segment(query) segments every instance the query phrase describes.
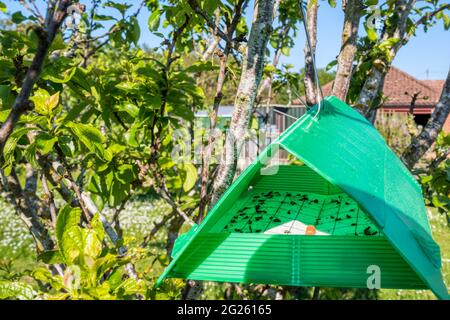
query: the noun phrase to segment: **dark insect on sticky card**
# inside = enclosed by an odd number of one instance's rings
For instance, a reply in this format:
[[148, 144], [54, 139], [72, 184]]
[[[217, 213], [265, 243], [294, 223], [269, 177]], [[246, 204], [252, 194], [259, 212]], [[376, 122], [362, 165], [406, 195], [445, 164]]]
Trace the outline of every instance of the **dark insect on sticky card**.
[[281, 220], [277, 218], [273, 219], [274, 222], [281, 222]]
[[334, 218], [336, 217], [331, 215], [330, 218], [332, 219], [336, 219]]
[[237, 220], [234, 219], [230, 220], [230, 223], [236, 223], [236, 221]]
[[291, 197], [291, 193], [286, 193], [286, 195], [287, 197]]
[[348, 214], [346, 214], [346, 218], [350, 219], [352, 217]]
[[228, 229], [228, 228], [227, 224], [224, 228], [224, 229]]
[[262, 216], [257, 216], [256, 218], [255, 216], [255, 221], [258, 221], [262, 219]]
[[372, 232], [370, 230], [370, 226], [364, 229], [364, 234], [367, 235], [372, 235]]
[[357, 226], [357, 223], [352, 223], [351, 226]]
[[343, 220], [341, 219], [343, 218], [337, 218], [334, 220], [339, 221]]
[[353, 212], [355, 211], [355, 209], [351, 209], [348, 211]]
[[244, 216], [242, 219], [245, 220], [250, 218], [248, 216]]
[[288, 209], [287, 214], [289, 214], [290, 216], [291, 212], [290, 209], [289, 211]]
[[291, 200], [290, 205], [296, 205], [296, 202], [292, 201]]
[[242, 230], [240, 229], [234, 229], [235, 233], [236, 232], [242, 233]]
[[251, 226], [252, 222], [251, 219], [250, 221], [249, 219], [248, 224], [250, 224]]
[[260, 229], [256, 229], [255, 232], [259, 233], [259, 232], [263, 231]]

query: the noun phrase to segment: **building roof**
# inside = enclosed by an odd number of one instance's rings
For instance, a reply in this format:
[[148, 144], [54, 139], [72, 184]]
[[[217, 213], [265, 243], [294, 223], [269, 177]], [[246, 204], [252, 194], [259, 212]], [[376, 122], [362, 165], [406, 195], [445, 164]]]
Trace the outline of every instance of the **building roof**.
[[383, 89], [383, 93], [387, 99], [384, 104], [384, 106], [410, 106], [413, 94], [418, 94], [418, 98], [416, 102], [416, 106], [428, 106], [433, 107], [438, 103], [442, 89], [444, 84], [444, 80], [419, 80], [415, 78], [403, 71], [392, 66], [386, 77]]
[[[383, 89], [383, 93], [386, 98], [386, 100], [383, 105], [385, 107], [389, 107], [410, 106], [413, 94], [418, 94], [418, 98], [415, 105], [418, 106], [433, 108], [438, 102], [444, 85], [445, 80], [421, 80], [417, 79], [403, 71], [397, 68], [392, 66], [389, 71], [386, 77]], [[323, 86], [322, 89], [324, 96], [330, 96], [332, 91], [333, 80]], [[295, 100], [293, 104], [301, 104], [300, 100]]]
[[335, 97], [326, 97], [321, 112], [317, 114], [317, 106], [312, 108], [292, 125], [255, 160], [234, 182], [212, 209], [200, 226], [196, 227], [190, 239], [184, 242], [171, 263], [157, 282], [165, 278], [181, 256], [188, 254], [186, 250], [202, 230], [206, 230], [214, 224], [217, 215], [227, 208], [237, 195], [248, 190], [246, 185], [267, 160], [268, 155], [274, 153], [272, 149], [280, 146], [303, 162], [325, 179], [348, 194], [370, 217], [391, 244], [434, 293], [441, 298], [449, 298], [440, 270], [441, 262], [439, 246], [433, 241], [420, 186], [393, 151], [389, 148], [380, 134], [365, 118], [346, 104]]

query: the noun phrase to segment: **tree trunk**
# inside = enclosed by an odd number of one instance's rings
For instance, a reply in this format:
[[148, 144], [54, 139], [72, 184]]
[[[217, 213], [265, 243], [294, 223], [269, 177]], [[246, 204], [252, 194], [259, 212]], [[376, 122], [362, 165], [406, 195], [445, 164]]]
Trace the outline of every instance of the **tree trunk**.
[[411, 143], [402, 156], [403, 161], [409, 169], [412, 169], [418, 161], [432, 145], [437, 137], [450, 113], [450, 69], [441, 94], [440, 100], [434, 109], [432, 114], [428, 122], [419, 135], [414, 138]]
[[375, 60], [361, 91], [356, 106], [362, 110], [368, 120], [374, 123], [376, 116], [376, 110], [379, 106], [379, 100], [383, 87], [385, 77], [390, 67], [391, 63], [398, 51], [407, 41], [408, 36], [406, 32], [408, 23], [408, 19], [416, 0], [400, 0], [395, 2], [394, 9], [399, 18], [396, 21], [396, 28], [393, 30], [385, 26], [385, 30], [382, 35], [381, 40], [382, 41], [389, 39], [398, 39], [399, 41], [392, 46], [389, 51], [389, 58], [384, 57], [380, 59]]
[[248, 126], [258, 87], [261, 80], [263, 70], [265, 51], [270, 34], [272, 30], [272, 24], [274, 13], [274, 0], [260, 0], [255, 7], [256, 15], [251, 28], [248, 44], [243, 54], [242, 71], [240, 81], [235, 99], [234, 110], [228, 134], [226, 140], [225, 150], [220, 163], [216, 179], [213, 185], [213, 196], [212, 203], [216, 202], [232, 182], [236, 169], [238, 154], [242, 146], [246, 130]]
[[317, 85], [315, 76], [314, 61], [314, 57], [316, 49], [317, 39], [317, 18], [318, 10], [319, 6], [318, 1], [309, 1], [306, 16], [306, 22], [309, 35], [310, 37], [311, 51], [307, 42], [304, 49], [305, 57], [305, 70], [304, 83], [305, 87], [306, 103], [311, 106], [317, 103], [317, 99], [316, 90]]
[[338, 62], [337, 67], [337, 71], [332, 90], [332, 94], [345, 102], [349, 88], [352, 72], [354, 58], [357, 51], [356, 43], [358, 36], [358, 31], [360, 19], [362, 15], [363, 5], [362, 0], [349, 0], [344, 7], [345, 16], [342, 34], [342, 41], [341, 50], [337, 59]]

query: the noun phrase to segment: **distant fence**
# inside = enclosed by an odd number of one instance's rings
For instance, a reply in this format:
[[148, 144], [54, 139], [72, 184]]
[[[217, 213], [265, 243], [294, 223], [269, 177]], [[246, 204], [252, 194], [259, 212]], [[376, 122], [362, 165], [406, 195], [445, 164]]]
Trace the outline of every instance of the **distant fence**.
[[[250, 139], [245, 142], [238, 161], [238, 168], [242, 170], [255, 160], [258, 154], [268, 145], [272, 142], [284, 131], [295, 122], [295, 121], [306, 113], [306, 108], [303, 106], [293, 106], [289, 107], [278, 105], [268, 107], [269, 111], [267, 115], [267, 107], [260, 107], [256, 109], [256, 113], [259, 120], [261, 135], [265, 136], [265, 139], [258, 141], [255, 139]], [[277, 155], [277, 162], [284, 163], [288, 162], [288, 153], [284, 150], [279, 150]], [[264, 119], [268, 115], [268, 126], [264, 126]]]

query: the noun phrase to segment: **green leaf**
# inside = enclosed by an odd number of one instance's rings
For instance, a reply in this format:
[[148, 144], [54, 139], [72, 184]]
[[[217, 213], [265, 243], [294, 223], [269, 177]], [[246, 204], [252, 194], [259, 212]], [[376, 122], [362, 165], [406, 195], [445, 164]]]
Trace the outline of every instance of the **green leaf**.
[[285, 48], [284, 46], [281, 50], [283, 55], [288, 56], [290, 55], [290, 48], [286, 46]]
[[364, 24], [365, 29], [367, 33], [367, 38], [372, 42], [377, 40], [378, 36], [374, 28], [370, 28], [366, 25], [368, 24]]
[[67, 70], [60, 75], [63, 77], [59, 77], [52, 75], [54, 74], [48, 74], [44, 76], [43, 75], [43, 79], [53, 81], [51, 82], [62, 84], [69, 82], [75, 74], [77, 70], [76, 66]]
[[32, 143], [32, 144], [28, 146], [25, 150], [24, 155], [25, 159], [34, 167], [32, 168], [38, 169], [38, 165], [36, 157], [37, 151], [37, 147], [36, 143]]
[[51, 152], [56, 141], [57, 143], [58, 138], [47, 133], [40, 133], [40, 134], [36, 136], [35, 141], [36, 146], [39, 151], [40, 149], [41, 154], [44, 155]]
[[68, 264], [75, 264], [80, 263], [80, 259], [84, 256], [84, 239], [83, 230], [78, 226], [72, 226], [64, 231], [60, 243], [60, 248], [63, 255], [65, 259]]
[[13, 22], [17, 24], [19, 24], [28, 18], [24, 16], [21, 11], [16, 11], [18, 12], [13, 13], [11, 17]]
[[336, 1], [334, 0], [328, 0], [329, 5], [333, 8], [337, 7], [336, 6]]
[[57, 240], [60, 243], [62, 239], [64, 232], [71, 228], [71, 227], [76, 226], [79, 224], [81, 216], [81, 210], [78, 208], [72, 208], [68, 204], [60, 209], [56, 221], [55, 232]]
[[443, 16], [444, 28], [445, 30], [449, 30], [450, 28], [450, 16], [448, 14], [444, 14]]
[[336, 60], [334, 60], [330, 62], [326, 67], [326, 71], [328, 71], [334, 67], [336, 64], [337, 66], [338, 61]]
[[102, 251], [102, 243], [100, 239], [98, 238], [97, 233], [93, 230], [85, 229], [84, 250], [84, 255], [90, 257], [94, 259], [100, 256], [100, 255]]
[[421, 183], [424, 184], [425, 184], [433, 180], [433, 176], [431, 175], [427, 175], [429, 176], [423, 176], [421, 179]]
[[101, 221], [100, 215], [97, 212], [92, 218], [90, 222], [92, 229], [96, 232], [97, 236], [102, 241], [105, 235], [105, 231], [103, 225]]
[[39, 254], [37, 258], [39, 262], [40, 261], [41, 261], [47, 264], [57, 264], [64, 263], [64, 259], [59, 250], [52, 250], [48, 251], [45, 251]]
[[[14, 161], [14, 152], [17, 146], [18, 141], [26, 134], [30, 131], [36, 129], [32, 127], [23, 127], [14, 131], [10, 136], [6, 142], [3, 151], [4, 158], [5, 164], [12, 164]], [[5, 172], [5, 174], [7, 174], [8, 175], [9, 174]]]
[[155, 10], [150, 16], [148, 20], [148, 24], [150, 31], [156, 31], [159, 27], [161, 14], [160, 10]]
[[59, 101], [59, 92], [56, 93], [50, 96], [48, 92], [44, 89], [38, 89], [30, 99], [30, 100], [34, 102], [36, 112], [42, 115], [49, 115], [51, 114], [53, 109], [58, 105]]
[[140, 86], [134, 82], [128, 81], [130, 82], [122, 82], [116, 85], [116, 88], [127, 92], [131, 92], [135, 90]]
[[130, 183], [136, 178], [135, 167], [130, 164], [124, 164], [119, 167], [117, 172], [116, 173], [116, 179], [119, 181], [123, 184], [128, 184]]
[[129, 102], [125, 102], [123, 103], [118, 105], [117, 108], [120, 111], [126, 112], [127, 113], [134, 118], [136, 118], [137, 117], [139, 113], [139, 108], [134, 104]]
[[12, 299], [27, 300], [31, 300], [37, 295], [33, 288], [29, 285], [25, 283], [16, 281], [0, 281], [0, 299]]
[[94, 20], [99, 21], [103, 21], [116, 20], [113, 16], [97, 14], [94, 15]]
[[197, 179], [197, 170], [195, 166], [193, 164], [189, 163], [183, 163], [182, 168], [185, 172], [186, 176], [183, 182], [183, 190], [186, 192], [192, 189], [194, 186]]
[[366, 6], [371, 6], [376, 5], [378, 4], [378, 0], [366, 0], [365, 3]]
[[7, 13], [5, 12], [7, 12], [7, 8], [5, 4], [4, 3], [0, 1], [0, 11]]
[[132, 6], [128, 4], [125, 4], [117, 3], [113, 1], [107, 1], [104, 5], [105, 7], [109, 7], [117, 9], [123, 16], [127, 10]]
[[141, 34], [140, 27], [138, 21], [136, 17], [132, 17], [131, 20], [131, 33], [132, 41], [133, 41], [136, 46], [138, 42]]
[[210, 61], [200, 61], [193, 63], [193, 64], [185, 69], [184, 72], [189, 73], [194, 73], [206, 71], [212, 71], [218, 69], [218, 66], [216, 66]]
[[85, 124], [70, 122], [65, 125], [70, 128], [73, 133], [81, 142], [87, 149], [94, 153], [103, 157], [104, 153], [104, 149], [103, 145], [104, 141], [104, 137], [98, 129], [93, 126], [89, 124]]

